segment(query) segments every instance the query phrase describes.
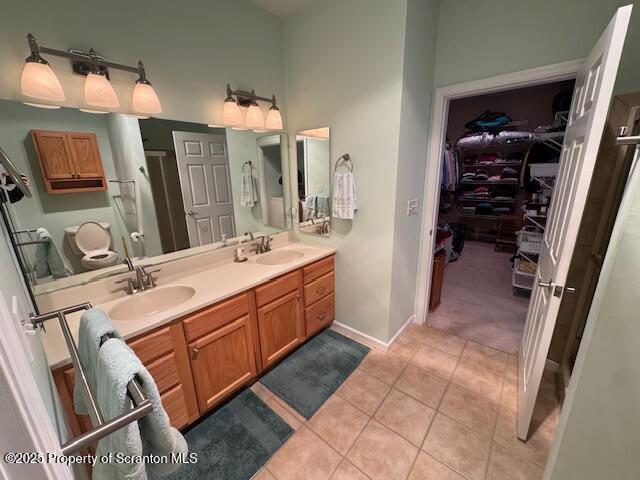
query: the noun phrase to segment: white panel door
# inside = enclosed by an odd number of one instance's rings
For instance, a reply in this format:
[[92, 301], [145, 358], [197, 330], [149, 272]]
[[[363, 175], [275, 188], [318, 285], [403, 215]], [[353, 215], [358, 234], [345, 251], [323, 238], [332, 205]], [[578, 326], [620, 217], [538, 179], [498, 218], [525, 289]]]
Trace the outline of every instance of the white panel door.
[[222, 234], [227, 238], [236, 236], [228, 153], [224, 135], [183, 132], [174, 131], [173, 135], [190, 246], [194, 247], [222, 240]]
[[565, 283], [608, 111], [631, 12], [631, 5], [619, 9], [585, 60], [577, 78], [564, 141], [561, 152], [559, 169], [537, 269], [535, 282], [529, 306], [519, 358], [518, 391], [518, 437], [526, 441], [562, 295], [566, 292]]

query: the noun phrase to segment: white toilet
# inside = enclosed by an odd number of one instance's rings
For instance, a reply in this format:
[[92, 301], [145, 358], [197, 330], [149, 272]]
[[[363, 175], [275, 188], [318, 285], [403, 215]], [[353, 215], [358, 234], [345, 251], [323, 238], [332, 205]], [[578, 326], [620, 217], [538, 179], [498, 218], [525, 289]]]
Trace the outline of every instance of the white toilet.
[[118, 254], [108, 249], [111, 245], [110, 223], [89, 221], [77, 226], [69, 227], [65, 228], [65, 232], [68, 236], [73, 250], [78, 254], [84, 255], [81, 260], [84, 267], [90, 270], [95, 270], [111, 266], [116, 264], [118, 260]]

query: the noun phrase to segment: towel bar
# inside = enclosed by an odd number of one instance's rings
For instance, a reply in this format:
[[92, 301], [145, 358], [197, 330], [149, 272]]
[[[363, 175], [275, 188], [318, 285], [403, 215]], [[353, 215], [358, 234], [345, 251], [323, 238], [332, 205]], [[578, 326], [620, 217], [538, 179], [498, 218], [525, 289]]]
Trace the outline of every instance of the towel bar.
[[[65, 315], [92, 308], [91, 303], [85, 303], [39, 315], [31, 315], [31, 321], [35, 326], [42, 325], [45, 321], [58, 318], [71, 358], [72, 363], [78, 375], [82, 396], [89, 411], [89, 415], [94, 429], [70, 440], [61, 446], [62, 455], [68, 455], [82, 449], [103, 438], [126, 425], [143, 417], [152, 411], [153, 407], [150, 400], [144, 396], [136, 380], [129, 381], [128, 392], [130, 397], [135, 405], [133, 409], [105, 422], [98, 407], [93, 393], [90, 388], [83, 368], [80, 361], [77, 349]], [[103, 337], [103, 342], [107, 339]]]

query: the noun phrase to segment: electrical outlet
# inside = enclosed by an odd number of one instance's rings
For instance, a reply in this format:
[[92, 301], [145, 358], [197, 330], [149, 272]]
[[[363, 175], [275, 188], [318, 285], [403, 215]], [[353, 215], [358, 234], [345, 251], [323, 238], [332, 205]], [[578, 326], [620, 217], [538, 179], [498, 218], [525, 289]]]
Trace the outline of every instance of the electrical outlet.
[[417, 199], [412, 199], [408, 201], [407, 206], [407, 214], [408, 216], [417, 214], [419, 211], [419, 200]]

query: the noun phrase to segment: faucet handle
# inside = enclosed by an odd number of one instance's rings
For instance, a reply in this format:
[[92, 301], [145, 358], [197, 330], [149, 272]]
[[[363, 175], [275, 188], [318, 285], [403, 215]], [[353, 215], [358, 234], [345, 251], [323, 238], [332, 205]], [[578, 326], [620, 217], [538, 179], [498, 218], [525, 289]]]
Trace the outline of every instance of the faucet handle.
[[137, 289], [134, 285], [134, 279], [130, 277], [124, 279], [122, 279], [115, 282], [116, 284], [120, 284], [125, 283], [127, 284], [124, 288], [127, 294], [132, 295], [130, 294], [136, 293]]

